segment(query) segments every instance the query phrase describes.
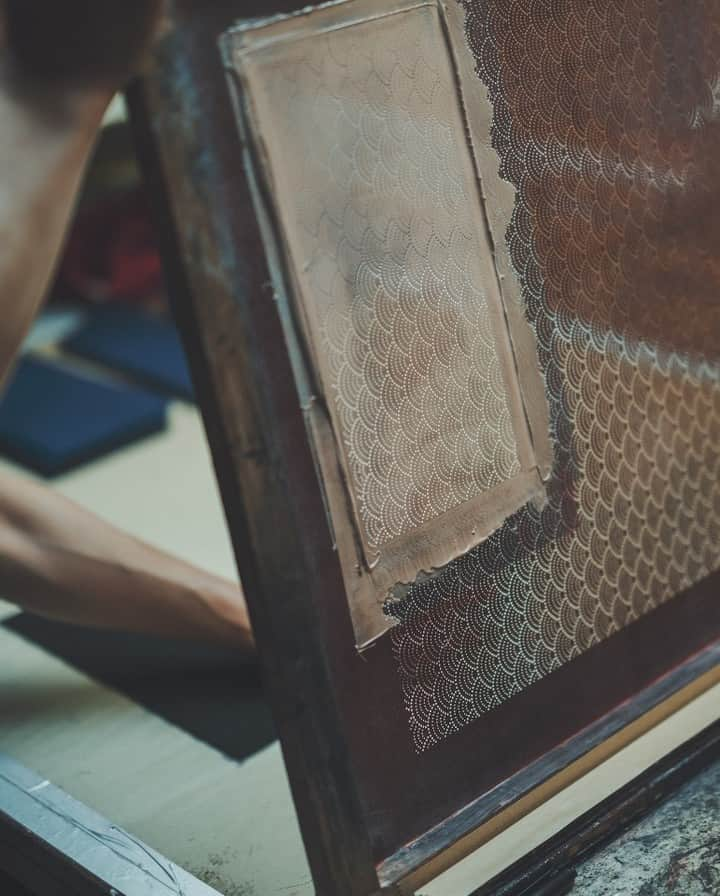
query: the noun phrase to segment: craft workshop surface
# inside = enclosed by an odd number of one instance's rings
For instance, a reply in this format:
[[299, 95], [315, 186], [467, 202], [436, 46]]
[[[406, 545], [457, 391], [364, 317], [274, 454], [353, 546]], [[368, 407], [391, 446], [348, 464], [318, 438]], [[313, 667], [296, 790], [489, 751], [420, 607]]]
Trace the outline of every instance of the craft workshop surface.
[[[276, 744], [239, 766], [117, 694], [102, 687], [15, 636], [0, 630], [3, 660], [1, 705], [0, 750], [22, 759], [24, 763], [228, 896], [309, 896], [313, 893], [279, 750]], [[706, 724], [720, 699], [720, 691], [715, 691], [647, 738], [522, 822], [491, 845], [421, 891], [428, 896], [460, 896], [466, 894], [589, 807], [611, 789], [619, 786], [671, 747]]]
[[[309, 876], [279, 748], [274, 744], [240, 764], [113, 690], [103, 686], [7, 628], [0, 627], [0, 752], [7, 753], [228, 896], [263, 894], [307, 895]], [[234, 578], [234, 563], [200, 418], [194, 409], [179, 405], [171, 407], [169, 431], [60, 479], [53, 487], [137, 536], [224, 576]], [[181, 676], [164, 684], [167, 699], [182, 703], [183, 683]], [[10, 605], [3, 604], [0, 613], [6, 620], [18, 614]], [[247, 720], [241, 717], [231, 722], [241, 728]]]
[[[5, 627], [0, 627], [0, 752], [7, 753], [227, 896], [312, 896], [313, 890], [279, 747], [276, 743], [239, 764], [115, 691], [100, 684]], [[234, 564], [200, 421], [195, 410], [177, 404], [171, 410], [169, 431], [57, 481], [59, 490], [133, 533], [223, 575], [234, 576]], [[713, 719], [720, 705], [720, 689], [715, 689], [631, 747], [421, 891], [424, 896], [464, 896], [512, 862]], [[15, 607], [0, 603], [0, 620], [18, 615]], [[174, 695], [183, 682], [167, 682], [167, 690]]]

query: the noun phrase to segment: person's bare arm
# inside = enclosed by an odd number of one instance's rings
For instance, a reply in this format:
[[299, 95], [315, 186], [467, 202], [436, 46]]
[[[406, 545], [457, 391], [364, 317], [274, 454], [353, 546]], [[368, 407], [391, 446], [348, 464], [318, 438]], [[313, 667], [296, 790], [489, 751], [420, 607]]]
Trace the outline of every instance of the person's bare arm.
[[[105, 108], [115, 92], [136, 65], [152, 34], [161, 4], [155, 0], [111, 3], [106, 0], [0, 0], [0, 81], [0, 379], [5, 377], [45, 294], [60, 253], [77, 194]], [[250, 650], [253, 638], [240, 588], [133, 539], [43, 486], [4, 474], [0, 476], [0, 595], [29, 611], [80, 624], [220, 641]]]
[[251, 650], [252, 640], [246, 609], [237, 586], [156, 549], [124, 533], [64, 497], [36, 483], [0, 471], [0, 594], [28, 611], [55, 619], [94, 627], [153, 633], [167, 636], [225, 643]]

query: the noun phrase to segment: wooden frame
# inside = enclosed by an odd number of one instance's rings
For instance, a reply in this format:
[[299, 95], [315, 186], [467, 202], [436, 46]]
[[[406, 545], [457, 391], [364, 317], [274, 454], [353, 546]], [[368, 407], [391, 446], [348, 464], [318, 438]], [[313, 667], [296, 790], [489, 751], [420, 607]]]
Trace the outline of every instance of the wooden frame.
[[[171, 293], [189, 354], [251, 611], [318, 896], [408, 894], [720, 680], [720, 606], [716, 598], [719, 577], [711, 577], [559, 671], [422, 757], [412, 751], [389, 645], [382, 642], [365, 657], [357, 656], [346, 606], [337, 597], [343, 587], [271, 287], [261, 239], [253, 213], [216, 39], [238, 16], [268, 14], [265, 4], [222, 0], [204, 7], [177, 0], [152, 72], [129, 93], [141, 157], [155, 197]], [[110, 848], [98, 864], [94, 834], [112, 826], [16, 764], [0, 765], [16, 798], [4, 800], [0, 820], [0, 853], [3, 865], [35, 893], [146, 893], [156, 884], [147, 870], [139, 869], [135, 883], [120, 885], [110, 867], [117, 857]], [[529, 888], [565, 886], [572, 881], [571, 855], [598, 847], [597, 830], [611, 837], [719, 754], [716, 724], [477, 893], [526, 894]], [[59, 814], [32, 797], [35, 792], [61, 802], [66, 816], [51, 838], [46, 829], [48, 811], [57, 825]], [[62, 838], [80, 830], [84, 844], [78, 852]], [[548, 863], [563, 865], [561, 880], [548, 880]], [[191, 879], [183, 879], [185, 893], [208, 892]], [[362, 701], [368, 690], [376, 695], [374, 713]], [[397, 747], [395, 753], [376, 749], [383, 739]], [[535, 716], [543, 722], [529, 730], [527, 722]]]
[[[216, 39], [235, 19], [289, 10], [293, 5], [219, 1], [203, 9], [188, 0], [178, 0], [150, 76], [129, 94], [142, 160], [155, 194], [170, 289], [188, 348], [256, 634], [316, 888], [319, 896], [368, 896], [378, 891], [407, 894], [720, 679], [720, 607], [716, 599], [717, 577], [710, 578], [556, 672], [429, 753], [417, 757], [411, 747], [389, 644], [381, 642], [363, 659], [356, 652], [346, 605], [338, 598], [343, 586], [303, 420], [240, 152]], [[377, 695], [372, 713], [358, 711], [367, 692]], [[527, 719], [542, 718], [543, 724], [528, 731]], [[377, 751], [384, 738], [395, 750]]]

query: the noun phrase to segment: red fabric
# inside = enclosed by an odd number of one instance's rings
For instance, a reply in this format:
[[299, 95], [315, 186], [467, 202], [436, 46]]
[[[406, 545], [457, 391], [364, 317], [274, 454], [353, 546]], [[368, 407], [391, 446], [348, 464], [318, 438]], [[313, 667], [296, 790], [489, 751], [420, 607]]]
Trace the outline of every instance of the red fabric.
[[87, 300], [101, 302], [123, 299], [141, 302], [157, 296], [163, 287], [161, 262], [149, 216], [147, 199], [141, 188], [125, 194], [103, 200], [80, 212], [70, 235], [59, 275], [60, 285]]

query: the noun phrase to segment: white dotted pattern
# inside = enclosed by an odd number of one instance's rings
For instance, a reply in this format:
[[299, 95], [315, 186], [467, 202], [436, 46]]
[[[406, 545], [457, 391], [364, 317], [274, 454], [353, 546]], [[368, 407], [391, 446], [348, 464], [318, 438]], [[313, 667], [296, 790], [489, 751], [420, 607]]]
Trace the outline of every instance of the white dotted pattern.
[[500, 160], [500, 176], [515, 185], [517, 199], [506, 237], [527, 313], [536, 334], [550, 408], [555, 461], [547, 508], [521, 510], [488, 541], [387, 609], [401, 621], [392, 635], [417, 750], [427, 749], [720, 568], [720, 90], [720, 4], [715, 0], [532, 0], [465, 0], [467, 37], [494, 109], [492, 140]]
[[510, 410], [482, 276], [482, 245], [473, 213], [479, 201], [474, 182], [469, 184], [462, 154], [470, 152], [458, 122], [458, 102], [435, 8], [429, 6], [404, 15], [392, 15], [283, 46], [277, 64], [264, 63], [263, 88], [285, 139], [271, 148], [290, 177], [283, 187], [292, 200], [291, 254], [310, 280], [304, 311], [316, 323], [326, 378], [324, 385], [343, 444], [355, 504], [371, 553], [513, 477], [520, 469]]

